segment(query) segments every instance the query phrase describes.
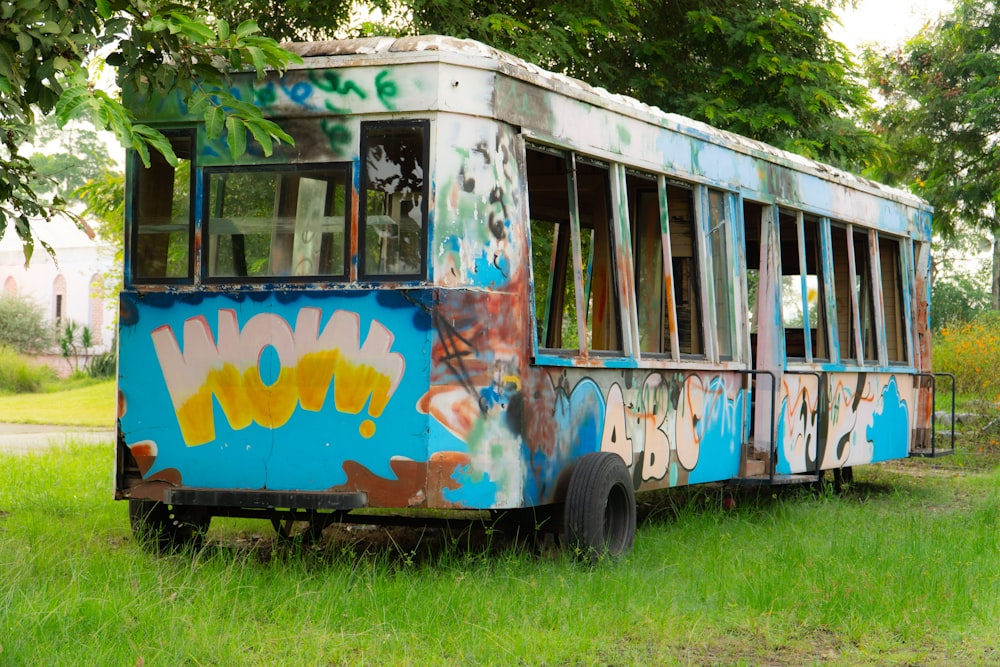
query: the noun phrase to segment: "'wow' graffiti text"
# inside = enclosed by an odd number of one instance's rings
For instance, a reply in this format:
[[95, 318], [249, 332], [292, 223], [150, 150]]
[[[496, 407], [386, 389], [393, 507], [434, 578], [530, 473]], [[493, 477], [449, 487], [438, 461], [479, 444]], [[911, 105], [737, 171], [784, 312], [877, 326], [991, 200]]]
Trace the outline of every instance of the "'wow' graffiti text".
[[[305, 307], [298, 312], [294, 328], [281, 316], [271, 313], [256, 314], [240, 329], [235, 310], [219, 310], [216, 340], [204, 316], [187, 319], [183, 327], [183, 352], [171, 325], [160, 326], [151, 333], [153, 345], [185, 443], [191, 447], [211, 442], [215, 437], [213, 395], [233, 429], [240, 430], [254, 423], [267, 428], [279, 428], [290, 419], [298, 406], [310, 411], [321, 411], [332, 383], [335, 410], [356, 415], [368, 404], [368, 416], [379, 418], [400, 382], [406, 366], [402, 354], [390, 351], [395, 336], [384, 326], [374, 319], [362, 346], [359, 314], [341, 310], [335, 311], [321, 331], [322, 310]], [[375, 433], [375, 422], [366, 418], [358, 428], [366, 439]]]

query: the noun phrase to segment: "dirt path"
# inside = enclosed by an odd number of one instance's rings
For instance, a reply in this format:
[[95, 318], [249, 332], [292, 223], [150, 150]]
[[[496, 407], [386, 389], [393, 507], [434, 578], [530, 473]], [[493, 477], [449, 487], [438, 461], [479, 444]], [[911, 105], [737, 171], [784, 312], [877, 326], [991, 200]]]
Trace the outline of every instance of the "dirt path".
[[115, 439], [114, 430], [110, 428], [98, 428], [52, 425], [20, 424], [0, 423], [0, 453], [22, 454], [73, 441], [93, 443], [107, 443], [111, 445]]

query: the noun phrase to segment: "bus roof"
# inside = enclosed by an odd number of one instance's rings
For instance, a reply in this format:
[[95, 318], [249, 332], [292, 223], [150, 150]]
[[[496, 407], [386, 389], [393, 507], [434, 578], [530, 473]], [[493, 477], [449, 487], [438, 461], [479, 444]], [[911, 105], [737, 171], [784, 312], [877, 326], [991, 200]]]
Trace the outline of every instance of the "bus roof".
[[444, 62], [461, 66], [494, 71], [617, 113], [760, 159], [899, 202], [927, 212], [934, 210], [926, 201], [907, 191], [889, 186], [747, 137], [723, 130], [678, 114], [669, 113], [628, 96], [610, 92], [569, 76], [549, 71], [522, 59], [474, 40], [435, 35], [403, 37], [377, 37], [309, 42], [285, 43], [283, 47], [311, 61], [300, 67], [311, 68], [322, 64], [315, 61], [327, 59], [342, 66], [344, 59], [358, 58], [358, 64], [370, 64], [373, 59], [390, 61], [394, 63], [421, 62]]

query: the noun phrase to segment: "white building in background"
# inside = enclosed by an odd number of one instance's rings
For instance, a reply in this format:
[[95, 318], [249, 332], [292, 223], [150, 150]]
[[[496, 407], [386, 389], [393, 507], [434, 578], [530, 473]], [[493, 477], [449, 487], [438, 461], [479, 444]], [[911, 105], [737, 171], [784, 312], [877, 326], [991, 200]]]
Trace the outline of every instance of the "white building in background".
[[43, 309], [54, 326], [72, 321], [90, 329], [93, 343], [92, 354], [112, 350], [117, 314], [117, 303], [107, 277], [115, 266], [114, 248], [79, 228], [70, 220], [60, 216], [47, 223], [43, 220], [32, 222], [36, 237], [48, 243], [56, 251], [54, 260], [37, 241], [29, 266], [25, 269], [22, 245], [10, 221], [0, 242], [0, 288], [6, 294], [16, 294], [31, 299]]

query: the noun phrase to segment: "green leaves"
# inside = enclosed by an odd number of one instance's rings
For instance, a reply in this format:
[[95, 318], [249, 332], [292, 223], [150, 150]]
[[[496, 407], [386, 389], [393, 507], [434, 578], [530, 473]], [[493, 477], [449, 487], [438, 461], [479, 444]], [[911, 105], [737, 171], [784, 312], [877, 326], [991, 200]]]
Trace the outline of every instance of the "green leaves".
[[64, 208], [62, 200], [41, 201], [33, 187], [36, 177], [30, 164], [18, 155], [18, 148], [30, 133], [35, 115], [53, 112], [60, 127], [77, 118], [90, 118], [98, 128], [112, 131], [124, 146], [133, 150], [148, 165], [152, 151], [161, 152], [170, 163], [177, 163], [168, 141], [157, 129], [138, 123], [119, 100], [92, 84], [85, 66], [96, 52], [113, 47], [105, 62], [118, 70], [118, 83], [146, 95], [180, 91], [204, 118], [209, 136], [218, 137], [224, 130], [234, 159], [245, 153], [249, 135], [270, 155], [276, 142], [292, 142], [292, 138], [254, 106], [238, 101], [231, 93], [230, 72], [251, 68], [260, 79], [270, 70], [282, 70], [301, 59], [279, 47], [274, 40], [261, 36], [257, 22], [243, 20], [232, 29], [229, 20], [216, 20], [187, 4], [162, 0], [95, 0], [91, 4], [63, 0], [22, 0], [0, 3], [0, 127], [0, 235], [12, 221], [23, 241], [26, 260], [35, 248], [30, 220], [49, 217]]
[[[829, 37], [833, 0], [712, 0], [675, 0], [667, 3], [650, 0], [553, 0], [542, 7], [537, 3], [496, 3], [483, 0], [407, 0], [413, 15], [412, 32], [470, 37], [511, 52], [531, 62], [638, 99], [646, 103], [817, 158], [858, 170], [881, 147], [871, 134], [849, 119], [872, 103], [844, 46]], [[384, 11], [393, 9], [391, 0], [375, 0]]]
[[1000, 134], [1000, 15], [995, 1], [957, 0], [954, 10], [907, 42], [903, 49], [885, 54], [871, 49], [864, 54], [865, 72], [884, 100], [884, 104], [869, 115], [869, 122], [893, 150], [873, 170], [874, 176], [907, 185], [935, 206], [934, 229], [949, 237], [964, 224], [981, 229], [1000, 230], [1000, 149], [995, 138]]

